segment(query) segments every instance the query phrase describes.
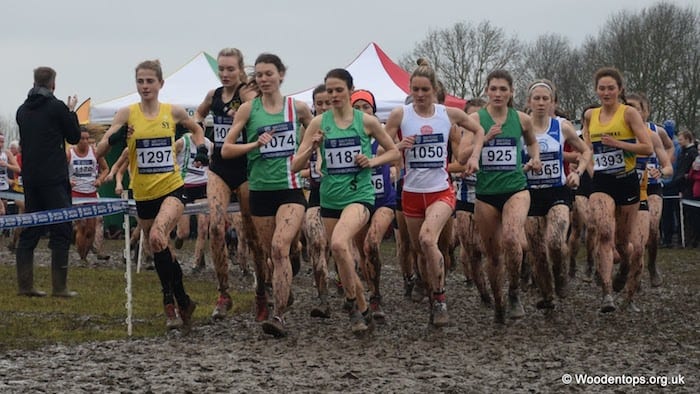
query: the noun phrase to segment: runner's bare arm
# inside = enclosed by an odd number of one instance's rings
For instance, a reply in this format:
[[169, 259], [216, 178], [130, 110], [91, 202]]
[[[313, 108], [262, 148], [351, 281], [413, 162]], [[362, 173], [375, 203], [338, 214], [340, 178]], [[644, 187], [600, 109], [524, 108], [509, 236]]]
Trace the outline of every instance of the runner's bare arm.
[[124, 125], [126, 125], [128, 121], [130, 112], [129, 107], [122, 107], [116, 113], [111, 125], [97, 145], [95, 153], [96, 157], [104, 157], [110, 149], [110, 144], [109, 140], [112, 135], [120, 131]]
[[[241, 156], [252, 150], [269, 142], [270, 138], [269, 134], [265, 133], [259, 136], [257, 141], [250, 143], [236, 144], [236, 140], [248, 121], [251, 113], [252, 106], [251, 102], [246, 102], [241, 105], [236, 113], [231, 127], [224, 141], [221, 151], [222, 158], [229, 159]], [[256, 133], [256, 130], [248, 130], [248, 133]]]
[[321, 116], [319, 115], [312, 119], [306, 128], [304, 136], [296, 153], [293, 158], [291, 169], [294, 172], [298, 172], [304, 168], [308, 167], [308, 163], [312, 153], [318, 146], [323, 137], [320, 127], [321, 123]]

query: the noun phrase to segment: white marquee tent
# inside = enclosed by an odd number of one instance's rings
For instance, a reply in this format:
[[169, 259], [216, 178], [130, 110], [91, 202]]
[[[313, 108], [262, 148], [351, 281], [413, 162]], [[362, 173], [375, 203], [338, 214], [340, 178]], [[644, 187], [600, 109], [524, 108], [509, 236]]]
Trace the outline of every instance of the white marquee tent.
[[[377, 115], [382, 121], [386, 120], [391, 110], [396, 107], [404, 104], [405, 99], [409, 92], [409, 73], [393, 62], [377, 44], [372, 42], [360, 53], [352, 63], [345, 68], [353, 77], [355, 88], [370, 90], [376, 98]], [[291, 95], [296, 99], [301, 100], [312, 106], [312, 93], [316, 85], [308, 89]], [[465, 106], [465, 100], [454, 97], [449, 95], [446, 100], [446, 105], [461, 108]]]

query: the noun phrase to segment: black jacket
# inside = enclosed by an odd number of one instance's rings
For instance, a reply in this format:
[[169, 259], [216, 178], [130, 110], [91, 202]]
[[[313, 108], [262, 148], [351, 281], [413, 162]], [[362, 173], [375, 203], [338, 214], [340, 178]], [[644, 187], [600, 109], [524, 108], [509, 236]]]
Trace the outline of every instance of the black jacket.
[[674, 176], [669, 185], [671, 187], [675, 187], [683, 194], [684, 198], [692, 198], [692, 182], [687, 181], [686, 177], [695, 159], [698, 155], [698, 151], [696, 145], [692, 145], [689, 147], [682, 147], [677, 163], [677, 167], [674, 172]]
[[70, 111], [66, 105], [55, 97], [51, 91], [42, 87], [30, 89], [26, 100], [19, 108], [16, 115], [16, 120], [19, 126], [20, 142], [22, 154], [22, 175], [24, 187], [38, 187], [69, 182], [68, 167], [65, 148], [65, 141], [71, 144], [78, 144], [81, 133], [76, 113]]

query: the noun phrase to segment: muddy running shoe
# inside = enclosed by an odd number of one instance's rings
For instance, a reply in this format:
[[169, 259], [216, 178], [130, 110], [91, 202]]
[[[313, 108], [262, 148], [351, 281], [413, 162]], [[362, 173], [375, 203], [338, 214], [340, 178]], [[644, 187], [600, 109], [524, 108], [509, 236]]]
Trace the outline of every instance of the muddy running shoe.
[[520, 296], [516, 294], [514, 295], [509, 295], [509, 304], [510, 308], [509, 311], [509, 315], [511, 319], [519, 319], [525, 317], [525, 312], [522, 304], [520, 301]]
[[448, 315], [446, 302], [442, 302], [434, 299], [431, 309], [431, 323], [433, 326], [438, 328], [446, 326], [449, 322], [449, 317]]
[[177, 310], [174, 304], [165, 304], [164, 309], [166, 317], [166, 326], [169, 330], [182, 328], [183, 324], [183, 320], [179, 315]]
[[262, 322], [262, 326], [263, 332], [276, 338], [282, 338], [287, 336], [287, 330], [284, 321], [281, 317], [276, 316]]
[[221, 320], [225, 318], [228, 311], [232, 309], [233, 304], [232, 303], [232, 299], [228, 293], [221, 293], [218, 298], [214, 309], [211, 316], [212, 320]]
[[612, 295], [608, 294], [603, 297], [601, 305], [600, 312], [605, 313], [613, 312], [617, 309], [616, 308]]
[[178, 249], [178, 250], [182, 248], [184, 243], [184, 240], [185, 239], [177, 237], [174, 243], [176, 249]]
[[181, 317], [183, 323], [183, 327], [188, 329], [191, 328], [192, 322], [192, 318], [195, 310], [197, 306], [197, 304], [194, 300], [190, 299], [188, 304], [186, 308], [182, 308], [178, 307], [178, 310]]
[[582, 281], [588, 283], [592, 282], [593, 278], [593, 267], [589, 265], [586, 270], [584, 277], [583, 276]]
[[373, 320], [379, 324], [384, 324], [386, 321], [386, 316], [381, 306], [381, 296], [372, 296], [370, 299], [370, 309], [372, 313]]
[[641, 309], [631, 300], [627, 301], [625, 301], [623, 307], [627, 312], [634, 313], [640, 313], [641, 311]]
[[[350, 324], [352, 333], [356, 335], [360, 336], [366, 333], [369, 329], [368, 322], [360, 311], [355, 308], [350, 314]], [[370, 318], [371, 320], [371, 312], [369, 312]]]
[[330, 307], [326, 296], [320, 296], [318, 299], [318, 303], [312, 308], [310, 313], [311, 317], [324, 318], [331, 318]]
[[263, 294], [264, 295], [256, 295], [255, 300], [256, 312], [256, 316], [255, 321], [258, 322], [266, 321], [269, 316], [269, 308], [267, 298], [267, 296]]

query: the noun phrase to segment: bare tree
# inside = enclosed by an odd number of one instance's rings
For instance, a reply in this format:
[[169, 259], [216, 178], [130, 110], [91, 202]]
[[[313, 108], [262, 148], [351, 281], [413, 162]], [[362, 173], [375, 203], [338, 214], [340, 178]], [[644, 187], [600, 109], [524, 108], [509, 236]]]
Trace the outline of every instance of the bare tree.
[[0, 115], [0, 129], [5, 135], [8, 142], [12, 140], [19, 139], [19, 132], [18, 127], [15, 120], [11, 118]]
[[417, 44], [411, 53], [402, 57], [399, 64], [407, 70], [415, 69], [417, 58], [426, 58], [438, 74], [448, 93], [461, 97], [479, 97], [483, 92], [486, 76], [490, 71], [500, 68], [508, 68], [517, 64], [521, 51], [521, 43], [515, 38], [506, 36], [504, 30], [493, 25], [488, 21], [484, 21], [476, 25], [460, 22], [449, 28], [430, 31], [425, 38]]
[[678, 124], [692, 127], [697, 124], [699, 113], [698, 105], [700, 72], [698, 65], [698, 58], [700, 50], [700, 15], [690, 7], [682, 8], [672, 3], [661, 3], [637, 13], [623, 11], [610, 17], [608, 21], [599, 33], [595, 42], [588, 42], [584, 50], [586, 59], [597, 66], [609, 65], [617, 67], [624, 73], [626, 81], [626, 91], [644, 92], [650, 98], [653, 119], [675, 118]]

